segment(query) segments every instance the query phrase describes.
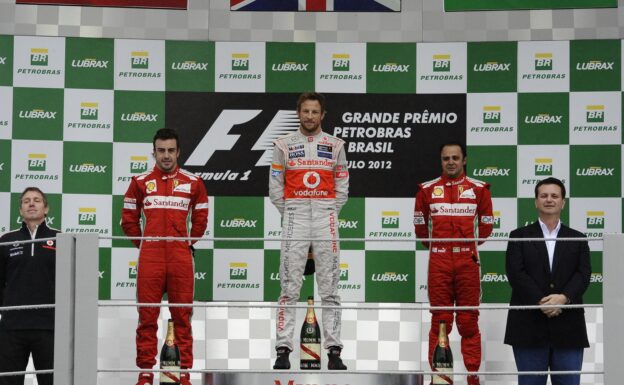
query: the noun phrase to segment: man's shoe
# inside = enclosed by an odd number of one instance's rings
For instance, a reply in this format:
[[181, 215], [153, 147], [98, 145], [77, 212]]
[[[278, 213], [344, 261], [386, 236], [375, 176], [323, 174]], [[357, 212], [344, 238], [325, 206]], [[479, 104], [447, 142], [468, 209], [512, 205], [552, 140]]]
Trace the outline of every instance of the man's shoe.
[[277, 356], [273, 369], [282, 370], [287, 370], [291, 368], [291, 367], [289, 359], [289, 355], [291, 351], [286, 347], [280, 347], [276, 349], [277, 353]]
[[143, 372], [139, 374], [138, 381], [136, 385], [152, 385], [153, 383], [153, 377], [154, 377], [153, 373]]
[[341, 347], [331, 346], [333, 347], [329, 347], [328, 358], [329, 358], [328, 365], [328, 370], [346, 370], [347, 366], [343, 362], [340, 356], [341, 354]]
[[192, 383], [190, 381], [190, 373], [186, 372], [180, 374], [180, 385], [192, 385]]
[[477, 375], [468, 375], [467, 378], [467, 384], [470, 385], [480, 385], [479, 378]]

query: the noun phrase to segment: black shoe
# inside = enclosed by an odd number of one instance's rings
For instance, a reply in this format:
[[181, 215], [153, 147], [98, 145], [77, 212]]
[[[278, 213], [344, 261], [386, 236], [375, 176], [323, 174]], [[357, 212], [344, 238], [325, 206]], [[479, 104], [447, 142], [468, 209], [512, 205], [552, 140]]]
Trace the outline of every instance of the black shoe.
[[282, 370], [286, 370], [291, 368], [290, 362], [289, 359], [289, 355], [291, 351], [286, 347], [280, 347], [276, 349], [277, 351], [277, 356], [273, 369]]
[[341, 354], [341, 348], [334, 346], [328, 348], [329, 352], [328, 353], [329, 362], [328, 360], [328, 366], [327, 366], [329, 370], [347, 370], [347, 366], [343, 362], [340, 356]]

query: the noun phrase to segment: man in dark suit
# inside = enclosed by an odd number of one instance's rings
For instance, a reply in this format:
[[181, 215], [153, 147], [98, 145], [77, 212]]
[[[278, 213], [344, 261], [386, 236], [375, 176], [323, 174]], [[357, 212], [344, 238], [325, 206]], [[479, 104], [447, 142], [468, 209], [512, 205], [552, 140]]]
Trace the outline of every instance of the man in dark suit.
[[[510, 305], [549, 305], [582, 304], [582, 297], [589, 284], [591, 272], [589, 247], [587, 241], [509, 241], [506, 253], [506, 272], [512, 291]], [[583, 348], [589, 346], [583, 309], [549, 307], [535, 310], [509, 310], [504, 343], [512, 346], [518, 371], [556, 371], [581, 370], [583, 358]], [[546, 178], [535, 186], [535, 205], [538, 211], [538, 221], [530, 225], [511, 231], [510, 238], [570, 238], [585, 237], [582, 233], [561, 224], [560, 216], [565, 204], [565, 188], [562, 182], [555, 178]], [[553, 385], [579, 385], [581, 375], [553, 375], [551, 379]], [[518, 385], [546, 385], [547, 376], [519, 375]]]

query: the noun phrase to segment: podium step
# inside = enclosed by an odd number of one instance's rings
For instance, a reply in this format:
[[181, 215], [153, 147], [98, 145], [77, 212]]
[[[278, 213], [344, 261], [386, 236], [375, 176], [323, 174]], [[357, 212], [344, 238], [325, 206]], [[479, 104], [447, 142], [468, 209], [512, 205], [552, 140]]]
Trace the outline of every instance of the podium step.
[[308, 371], [302, 372], [285, 372], [273, 371], [271, 372], [225, 372], [205, 373], [203, 376], [203, 385], [210, 385], [326, 385], [423, 385], [423, 375], [416, 373], [405, 374], [389, 373], [359, 373], [353, 372], [349, 373], [329, 371], [312, 372]]

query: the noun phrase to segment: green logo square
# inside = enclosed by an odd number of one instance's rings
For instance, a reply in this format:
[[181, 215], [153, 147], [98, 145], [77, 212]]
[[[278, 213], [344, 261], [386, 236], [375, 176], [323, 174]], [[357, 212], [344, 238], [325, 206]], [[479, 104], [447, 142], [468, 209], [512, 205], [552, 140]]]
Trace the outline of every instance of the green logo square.
[[80, 107], [80, 119], [83, 120], [98, 120], [99, 104], [100, 103], [90, 102], [81, 102]]
[[145, 51], [132, 51], [131, 54], [130, 58], [131, 64], [131, 69], [138, 69], [140, 70], [145, 69], [149, 69], [149, 52]]
[[515, 146], [470, 146], [468, 152], [467, 175], [486, 182], [490, 183], [490, 189], [492, 197], [516, 197], [517, 193], [517, 168], [516, 153], [517, 151]]
[[570, 197], [621, 197], [621, 145], [574, 145], [570, 147], [570, 172], [571, 176], [570, 193]]
[[[77, 193], [112, 194], [112, 143], [64, 142], [63, 191], [66, 193]], [[86, 220], [89, 216], [82, 217]]]
[[505, 263], [505, 251], [481, 251], [479, 253], [481, 264], [481, 281], [482, 303], [508, 303], [511, 293], [511, 291], [506, 274]]
[[0, 35], [0, 86], [11, 86], [13, 77], [13, 44], [14, 46], [13, 36]]
[[451, 72], [451, 54], [435, 54], [432, 58], [432, 64], [433, 72]]
[[586, 106], [586, 122], [589, 123], [604, 123], [604, 105], [590, 105]]
[[231, 262], [229, 265], [229, 272], [230, 280], [247, 280], [247, 273], [248, 267], [247, 263], [243, 262]]
[[234, 71], [248, 71], [249, 69], [249, 54], [247, 53], [233, 53], [231, 56], [231, 70]]
[[348, 281], [349, 279], [349, 272], [348, 265], [346, 264], [340, 264], [340, 271], [339, 280], [342, 281]]
[[526, 145], [530, 144], [569, 144], [569, 93], [520, 93], [518, 96], [518, 144]]
[[66, 73], [65, 78], [65, 86], [69, 88], [92, 89], [114, 89], [114, 39], [98, 39], [76, 38], [66, 37], [65, 69]]
[[45, 89], [23, 88], [13, 88], [13, 139], [59, 140], [63, 140], [63, 115], [64, 93], [62, 89]]
[[546, 176], [544, 177], [552, 176], [552, 159], [550, 158], [537, 158], [536, 160], [535, 158], [534, 168], [534, 172], [536, 176]]
[[97, 215], [96, 208], [88, 207], [80, 207], [78, 211], [78, 224], [80, 225], [95, 226], [97, 223]]
[[[341, 238], [365, 238], [365, 198], [357, 197], [351, 197], [340, 211], [339, 218], [339, 233]], [[343, 250], [364, 250], [365, 248], [364, 242], [358, 241], [349, 242], [341, 241], [339, 246]]]
[[400, 218], [400, 212], [396, 211], [382, 211], [381, 216], [381, 227], [384, 229], [394, 229], [399, 228], [400, 224], [399, 220]]
[[154, 134], [156, 130], [165, 126], [165, 92], [129, 91], [115, 91], [115, 104], [114, 141], [119, 142], [132, 142], [151, 143]]
[[32, 153], [28, 153], [28, 171], [46, 171], [47, 159], [47, 154]]
[[165, 49], [166, 63], [166, 90], [171, 91], [195, 91], [214, 92], [215, 63], [215, 53], [214, 42], [186, 41], [166, 41]]
[[553, 57], [552, 53], [536, 53], [535, 55], [534, 66], [534, 70], [537, 71], [551, 71], [553, 68], [553, 61], [552, 57]]
[[[280, 295], [281, 290], [279, 273], [280, 257], [280, 250], [264, 250], [264, 301], [277, 301]], [[309, 276], [304, 276], [302, 286], [300, 293], [300, 301], [305, 301], [308, 296], [314, 296], [314, 275]]]
[[586, 223], [587, 229], [605, 229], [605, 213], [602, 211], [586, 211]]
[[[62, 194], [58, 194], [48, 193], [44, 191], [48, 200], [48, 206], [49, 210], [45, 219], [48, 227], [61, 229], [62, 219]], [[19, 213], [21, 192], [11, 193], [10, 220], [9, 224], [12, 229], [16, 229], [20, 227], [22, 223], [22, 218]]]
[[483, 123], [486, 124], [500, 124], [501, 120], [501, 107], [499, 106], [484, 106], [483, 109]]
[[266, 92], [300, 92], [314, 89], [315, 81], [315, 45], [312, 43], [298, 43], [266, 42], [266, 72], [267, 76], [266, 87]]
[[30, 64], [33, 66], [47, 66], [48, 64], [48, 49], [46, 48], [31, 48], [30, 59]]
[[98, 285], [98, 300], [111, 300], [111, 269], [112, 271], [111, 262], [111, 249], [109, 248], [99, 247], [99, 252]]
[[128, 279], [136, 279], [138, 274], [138, 269], [137, 262], [135, 261], [130, 261], [128, 264]]
[[365, 252], [365, 302], [394, 302], [409, 303], [415, 301], [415, 256], [414, 251], [392, 251], [388, 250], [380, 251], [371, 251], [369, 250]]
[[9, 192], [11, 183], [11, 140], [0, 140], [0, 192]]
[[570, 42], [570, 91], [621, 91], [621, 44], [620, 40], [576, 40]]
[[332, 70], [335, 71], [343, 71], [348, 72], [350, 69], [350, 55], [348, 54], [332, 54]]
[[368, 43], [366, 48], [367, 64], [367, 92], [372, 93], [416, 93], [416, 45], [412, 43]]
[[468, 73], [467, 86], [468, 92], [515, 92], [517, 88], [517, 42], [468, 42]]
[[[262, 238], [264, 229], [264, 201], [263, 197], [214, 197], [214, 230], [216, 238]], [[215, 241], [215, 248], [234, 249], [263, 249], [263, 241]]]

